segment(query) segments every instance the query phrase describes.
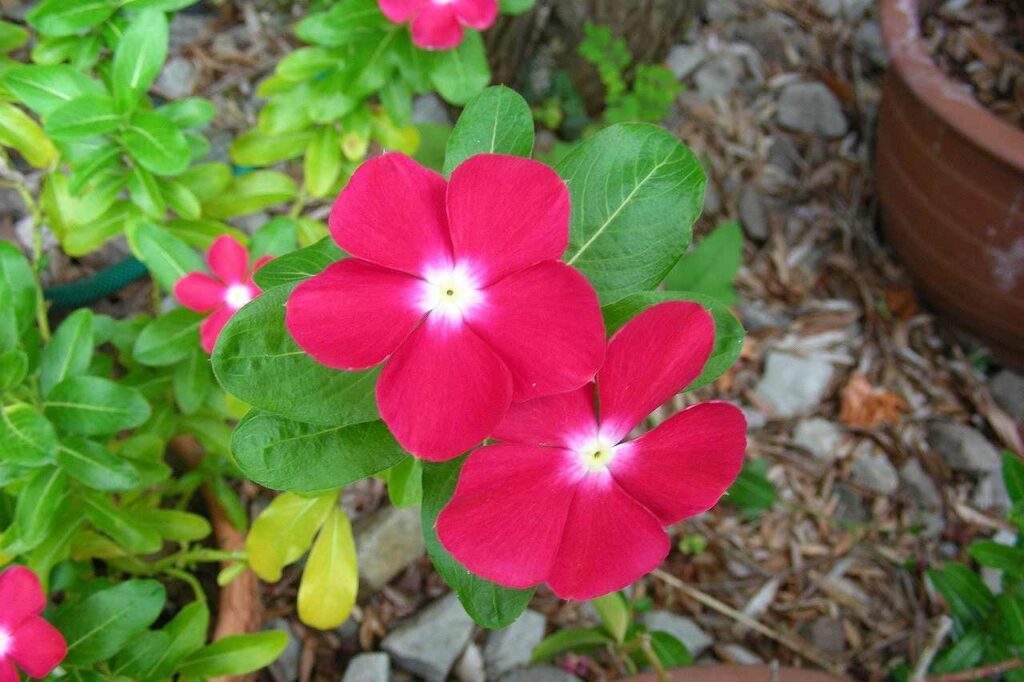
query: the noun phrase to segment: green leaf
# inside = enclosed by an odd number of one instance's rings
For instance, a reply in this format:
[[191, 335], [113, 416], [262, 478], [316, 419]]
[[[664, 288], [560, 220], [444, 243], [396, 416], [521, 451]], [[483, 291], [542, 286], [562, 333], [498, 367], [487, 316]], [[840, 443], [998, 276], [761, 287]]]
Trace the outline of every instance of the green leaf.
[[984, 659], [985, 652], [989, 645], [989, 638], [979, 630], [975, 629], [968, 632], [951, 647], [945, 650], [932, 666], [931, 671], [937, 674], [967, 670], [979, 665]]
[[108, 211], [87, 225], [76, 225], [71, 228], [68, 234], [62, 238], [62, 245], [69, 256], [77, 257], [93, 251], [108, 239], [128, 231], [143, 217], [131, 202], [123, 201], [116, 201]]
[[685, 390], [693, 390], [709, 384], [730, 369], [739, 357], [744, 341], [745, 333], [741, 324], [732, 312], [719, 300], [700, 294], [688, 292], [669, 292], [656, 291], [634, 294], [602, 309], [609, 335], [613, 334], [635, 316], [649, 307], [665, 301], [692, 301], [701, 305], [711, 313], [715, 326], [715, 341], [714, 346], [701, 374]]
[[0, 459], [14, 462], [20, 465], [34, 467], [52, 463], [55, 459], [57, 440], [53, 426], [33, 407], [27, 404], [17, 403], [1, 408], [0, 413]]
[[585, 653], [606, 645], [614, 644], [615, 640], [601, 629], [583, 629], [567, 628], [558, 631], [546, 638], [533, 649], [531, 660], [534, 664], [549, 661], [558, 655], [567, 652]]
[[251, 258], [256, 259], [269, 255], [276, 257], [292, 252], [296, 249], [298, 238], [298, 224], [293, 219], [283, 216], [276, 216], [257, 229], [253, 234], [250, 250]]
[[303, 47], [291, 51], [278, 62], [275, 69], [275, 73], [285, 80], [296, 83], [312, 79], [321, 74], [337, 67], [339, 60], [338, 52], [319, 47]]
[[997, 607], [1003, 627], [999, 629], [1007, 641], [1017, 646], [1024, 646], [1024, 595], [1004, 593], [996, 596]]
[[[29, 359], [25, 352], [15, 347], [6, 351], [0, 352], [0, 392], [4, 392], [20, 385], [24, 380], [28, 372]], [[14, 312], [10, 311], [12, 322]]]
[[288, 635], [280, 631], [269, 631], [255, 634], [227, 636], [193, 653], [178, 668], [179, 675], [183, 678], [206, 678], [244, 674], [264, 668], [276, 660], [288, 643]]
[[499, 0], [501, 14], [514, 15], [523, 13], [533, 8], [537, 0]]
[[410, 456], [404, 458], [386, 472], [384, 477], [386, 481], [390, 502], [397, 508], [421, 507], [423, 494], [422, 489], [422, 461]]
[[35, 320], [38, 290], [35, 276], [27, 259], [13, 244], [0, 241], [0, 291], [8, 291], [10, 296], [8, 310], [14, 313], [17, 335], [24, 333]]
[[503, 86], [495, 86], [485, 90], [473, 98], [466, 106], [454, 128], [448, 142], [444, 168], [444, 174], [448, 177], [456, 167], [474, 154], [491, 153], [530, 157], [534, 143], [534, 125], [532, 113], [526, 101], [515, 91]]
[[202, 207], [198, 198], [182, 183], [167, 179], [162, 179], [157, 182], [161, 193], [166, 202], [181, 218], [191, 221], [196, 221], [201, 217]]
[[330, 426], [343, 426], [371, 421], [378, 418], [374, 390], [379, 371], [345, 372], [331, 369], [319, 364], [297, 346], [284, 325], [285, 303], [291, 291], [290, 286], [272, 288], [236, 313], [221, 333], [212, 358], [215, 373], [222, 386], [240, 399], [261, 410], [306, 423]]
[[150, 9], [142, 11], [134, 17], [122, 36], [114, 52], [111, 79], [116, 101], [123, 111], [127, 111], [134, 107], [140, 97], [146, 93], [158, 75], [166, 59], [169, 35], [169, 28], [166, 16], [162, 11]]
[[0, 102], [0, 146], [7, 146], [16, 150], [33, 166], [37, 168], [46, 168], [54, 162], [58, 155], [57, 149], [36, 122], [19, 109], [5, 102]]
[[63, 664], [75, 666], [87, 665], [110, 658], [155, 621], [162, 611], [167, 594], [159, 582], [152, 580], [128, 580], [115, 586], [94, 593], [80, 601], [66, 603], [58, 611], [53, 622], [65, 637], [68, 645], [68, 652]]
[[168, 120], [178, 128], [184, 130], [200, 128], [212, 121], [216, 114], [216, 107], [210, 100], [197, 97], [191, 97], [170, 102], [158, 108], [156, 112]]
[[196, 4], [200, 0], [121, 0], [122, 8], [135, 10], [150, 9], [159, 10], [163, 12], [173, 12]]
[[350, 523], [344, 511], [335, 506], [319, 534], [307, 559], [299, 588], [297, 602], [299, 616], [303, 623], [317, 629], [328, 630], [340, 626], [349, 616], [355, 604], [359, 579], [355, 544]]
[[968, 554], [981, 565], [1003, 571], [1009, 574], [1024, 577], [1024, 549], [1013, 547], [989, 540], [980, 540], [972, 543], [968, 548]]
[[165, 540], [182, 543], [197, 542], [208, 537], [212, 531], [210, 523], [202, 516], [187, 512], [170, 509], [158, 508], [139, 508], [131, 511], [140, 522], [156, 531]]
[[956, 563], [947, 563], [942, 569], [929, 569], [926, 575], [947, 603], [959, 633], [965, 632], [972, 627], [982, 624], [995, 607], [995, 599], [991, 592], [978, 576], [966, 566]]
[[166, 231], [177, 237], [188, 246], [204, 251], [208, 250], [217, 237], [228, 234], [244, 245], [248, 244], [248, 236], [243, 232], [223, 222], [209, 219], [189, 220], [179, 218], [169, 221], [163, 226]]
[[207, 203], [227, 190], [231, 183], [233, 178], [231, 170], [228, 164], [217, 162], [195, 164], [175, 179], [182, 184], [202, 203]]
[[391, 78], [385, 84], [379, 95], [387, 116], [398, 126], [404, 127], [412, 124], [412, 93], [407, 83], [402, 78]]
[[479, 625], [491, 629], [500, 629], [513, 623], [527, 607], [535, 589], [517, 590], [505, 588], [475, 576], [459, 563], [454, 558], [440, 543], [435, 528], [437, 516], [453, 495], [460, 470], [465, 458], [461, 457], [442, 463], [423, 463], [422, 487], [423, 491], [422, 516], [423, 530], [427, 552], [442, 578], [452, 587], [466, 611]]
[[68, 66], [62, 65], [42, 65], [18, 66], [3, 73], [0, 81], [17, 99], [42, 117], [47, 117], [61, 105], [84, 95], [102, 96], [105, 92], [99, 84], [84, 74]]
[[337, 502], [338, 492], [335, 491], [315, 497], [304, 497], [291, 493], [279, 494], [261, 513], [252, 526], [246, 539], [246, 549], [251, 568], [262, 579], [268, 582], [276, 582], [280, 580], [283, 568], [299, 559], [309, 548], [316, 533], [324, 523]]
[[341, 149], [339, 136], [333, 126], [320, 126], [315, 131], [306, 150], [304, 168], [304, 182], [309, 193], [314, 197], [321, 198], [329, 196], [341, 173]]
[[666, 278], [664, 284], [667, 289], [674, 291], [686, 291], [704, 294], [718, 299], [727, 305], [734, 305], [737, 300], [733, 284], [742, 262], [743, 236], [742, 230], [737, 222], [731, 221], [718, 226], [691, 252], [684, 255]]
[[155, 174], [173, 176], [182, 173], [188, 166], [190, 158], [187, 141], [179, 129], [170, 121], [158, 113], [152, 112], [138, 112], [133, 116], [129, 125], [124, 134], [124, 142], [130, 154], [141, 166]]
[[57, 448], [57, 462], [68, 474], [90, 488], [103, 491], [124, 491], [136, 489], [140, 482], [140, 476], [131, 463], [119, 456], [109, 453], [103, 445], [79, 437], [71, 437], [63, 440]]
[[650, 632], [651, 642], [651, 647], [664, 669], [685, 667], [693, 664], [693, 658], [685, 645], [669, 633], [661, 631]]
[[146, 554], [158, 551], [163, 544], [159, 533], [144, 523], [134, 515], [134, 510], [126, 510], [114, 505], [109, 496], [88, 492], [83, 497], [85, 514], [93, 526], [130, 552]]
[[744, 463], [740, 473], [728, 490], [726, 499], [738, 507], [749, 516], [753, 516], [772, 507], [776, 498], [776, 491], [774, 485], [766, 478], [767, 466], [765, 460], [751, 460]]
[[112, 99], [104, 95], [85, 94], [58, 106], [48, 117], [44, 128], [47, 134], [59, 140], [72, 140], [100, 135], [118, 129], [124, 122], [122, 115], [118, 112]]
[[477, 31], [467, 31], [458, 48], [433, 53], [430, 74], [431, 81], [443, 98], [452, 104], [464, 105], [487, 86], [490, 81], [491, 75], [487, 62], [482, 39]]
[[23, 28], [15, 24], [5, 21], [0, 20], [0, 54], [5, 54], [12, 51], [25, 44], [29, 38], [28, 32]]
[[81, 435], [104, 435], [139, 426], [150, 417], [150, 406], [138, 391], [103, 378], [87, 376], [68, 377], [53, 388], [44, 405], [45, 414], [60, 430]]
[[111, 666], [115, 677], [139, 680], [144, 679], [144, 675], [151, 661], [158, 657], [162, 651], [170, 646], [170, 637], [166, 632], [149, 630], [132, 639], [119, 653]]
[[155, 678], [160, 679], [169, 678], [181, 661], [201, 648], [205, 642], [210, 618], [209, 609], [204, 602], [198, 601], [189, 604], [180, 610], [175, 616], [163, 629], [169, 636], [169, 646], [151, 660], [147, 678]]
[[278, 171], [270, 170], [260, 170], [234, 178], [231, 184], [223, 194], [204, 203], [204, 213], [212, 218], [221, 219], [239, 216], [257, 212], [274, 205], [293, 200], [297, 194], [297, 187], [290, 177]]
[[613, 592], [590, 601], [595, 608], [605, 630], [619, 643], [623, 643], [632, 619], [631, 609], [628, 602], [620, 592]]
[[45, 0], [30, 10], [26, 16], [27, 22], [42, 34], [55, 37], [70, 36], [99, 25], [113, 14], [117, 8], [117, 4], [108, 0]]
[[332, 47], [340, 47], [364, 40], [375, 35], [388, 27], [388, 22], [382, 14], [375, 0], [344, 0], [334, 4], [328, 11], [311, 14], [296, 25], [295, 30], [296, 36], [305, 42]]
[[57, 329], [49, 343], [43, 348], [40, 364], [40, 388], [44, 397], [48, 395], [53, 387], [68, 377], [84, 374], [88, 368], [91, 360], [94, 346], [93, 331], [93, 312], [88, 309], [80, 309], [68, 316]]
[[345, 257], [345, 253], [337, 247], [329, 236], [312, 245], [278, 257], [266, 264], [255, 273], [254, 278], [256, 284], [265, 290], [284, 285], [294, 284], [320, 273], [329, 265]]
[[135, 340], [132, 355], [135, 360], [146, 365], [159, 367], [173, 365], [185, 359], [200, 346], [199, 335], [199, 327], [203, 319], [201, 315], [190, 310], [179, 308], [157, 318], [146, 325]]
[[272, 415], [253, 411], [242, 420], [232, 438], [232, 450], [237, 464], [245, 476], [265, 487], [305, 493], [336, 489], [391, 467], [406, 455], [381, 421], [343, 426], [318, 426], [292, 421]]
[[67, 475], [58, 467], [47, 467], [36, 472], [30, 479], [19, 495], [14, 517], [14, 522], [17, 529], [20, 542], [27, 549], [37, 546], [47, 537], [64, 501], [67, 488]]
[[137, 254], [147, 267], [153, 277], [165, 291], [172, 291], [176, 282], [189, 273], [203, 270], [202, 262], [198, 255], [186, 244], [176, 237], [152, 223], [144, 223], [135, 230], [134, 238]]
[[267, 166], [301, 156], [311, 141], [311, 133], [307, 130], [270, 134], [257, 129], [253, 129], [242, 134], [232, 142], [229, 150], [232, 161], [241, 166]]
[[634, 293], [652, 289], [662, 281], [684, 252], [690, 242], [693, 224], [701, 212], [706, 180], [698, 159], [669, 132], [657, 126], [642, 124], [618, 124], [605, 129], [579, 145], [558, 164], [557, 170], [568, 184], [572, 201], [570, 243], [565, 256], [566, 262], [580, 269], [595, 287], [604, 305]]
[[1024, 459], [1017, 455], [1009, 451], [1004, 451], [1002, 454], [1003, 463], [1002, 468], [1003, 477], [1008, 494], [1013, 504], [1024, 502]]
[[213, 384], [208, 355], [198, 346], [193, 349], [188, 358], [177, 365], [174, 369], [172, 386], [175, 401], [182, 413], [188, 415], [193, 414], [198, 411], [205, 401]]

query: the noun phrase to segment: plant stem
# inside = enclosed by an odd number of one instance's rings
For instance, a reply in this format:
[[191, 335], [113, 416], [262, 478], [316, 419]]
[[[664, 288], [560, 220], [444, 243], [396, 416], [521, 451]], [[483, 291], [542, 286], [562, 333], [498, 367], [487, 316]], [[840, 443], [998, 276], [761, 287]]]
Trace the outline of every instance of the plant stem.
[[649, 635], [644, 634], [641, 638], [641, 649], [652, 666], [658, 678], [659, 682], [670, 682], [669, 676], [651, 645], [651, 641]]
[[1024, 659], [1017, 658], [968, 670], [937, 675], [926, 678], [927, 682], [969, 682], [1024, 668]]

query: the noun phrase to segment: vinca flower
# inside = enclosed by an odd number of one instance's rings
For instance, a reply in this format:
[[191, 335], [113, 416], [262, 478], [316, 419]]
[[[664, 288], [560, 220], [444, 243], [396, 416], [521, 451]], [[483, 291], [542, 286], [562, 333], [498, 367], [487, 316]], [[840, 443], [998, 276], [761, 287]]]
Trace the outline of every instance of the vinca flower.
[[66, 656], [67, 646], [63, 635], [41, 616], [47, 601], [37, 576], [30, 569], [20, 566], [13, 566], [0, 573], [0, 682], [18, 682], [19, 678], [15, 665], [31, 678], [43, 678], [50, 674]]
[[596, 292], [578, 271], [558, 261], [568, 244], [570, 201], [566, 185], [549, 167], [528, 159], [488, 154], [472, 157], [454, 170], [450, 182], [404, 155], [391, 153], [367, 161], [356, 171], [333, 207], [329, 222], [334, 241], [352, 257], [340, 261], [296, 287], [287, 304], [285, 324], [298, 345], [322, 365], [342, 370], [361, 370], [385, 363], [375, 390], [380, 415], [401, 445], [416, 456], [435, 461], [450, 459], [474, 447], [492, 433], [512, 403], [576, 389], [592, 379], [604, 356], [604, 329]]
[[270, 257], [261, 258], [250, 268], [249, 255], [244, 246], [231, 236], [222, 235], [213, 242], [207, 253], [207, 263], [214, 276], [199, 272], [190, 273], [178, 280], [173, 291], [175, 298], [185, 307], [200, 313], [210, 313], [200, 328], [202, 347], [208, 354], [212, 352], [219, 334], [235, 312], [260, 294], [261, 290], [253, 281], [252, 276]]
[[441, 543], [463, 565], [477, 575], [507, 587], [523, 588], [545, 583], [562, 599], [590, 599], [628, 586], [660, 564], [671, 549], [665, 527], [712, 508], [739, 474], [745, 447], [745, 419], [736, 406], [712, 401], [687, 408], [638, 438], [628, 439], [633, 428], [698, 376], [712, 349], [715, 329], [710, 314], [696, 303], [668, 302], [651, 307], [626, 324], [608, 343], [605, 363], [593, 383], [575, 391], [514, 405], [492, 437], [501, 443], [475, 450], [464, 464], [453, 498], [438, 517], [437, 530]]
[[381, 11], [391, 22], [402, 23], [411, 20], [411, 32], [414, 45], [426, 49], [445, 50], [455, 48], [461, 43], [463, 36], [463, 26], [478, 30], [485, 30], [493, 24], [498, 14], [499, 7], [498, 0], [379, 0]]

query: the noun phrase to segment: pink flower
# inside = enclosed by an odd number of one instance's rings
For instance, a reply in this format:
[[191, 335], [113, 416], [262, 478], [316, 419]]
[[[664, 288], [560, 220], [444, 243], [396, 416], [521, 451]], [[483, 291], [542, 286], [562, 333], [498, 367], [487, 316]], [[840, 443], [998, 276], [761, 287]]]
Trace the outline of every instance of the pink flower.
[[42, 617], [46, 604], [46, 599], [38, 578], [30, 569], [20, 566], [14, 566], [0, 573], [0, 682], [18, 682], [17, 666], [31, 678], [43, 678], [50, 674], [66, 656], [67, 646], [63, 635]]
[[400, 23], [412, 20], [411, 32], [414, 44], [421, 48], [443, 50], [456, 48], [463, 39], [463, 26], [479, 30], [484, 30], [490, 27], [496, 19], [499, 9], [498, 0], [378, 0], [382, 12], [391, 22]]
[[452, 458], [479, 444], [498, 424], [512, 403], [575, 389], [592, 379], [604, 356], [604, 329], [596, 293], [580, 273], [557, 260], [567, 247], [570, 206], [567, 186], [550, 168], [532, 160], [488, 154], [472, 157], [455, 170], [449, 182], [404, 155], [391, 153], [367, 161], [356, 171], [335, 204], [328, 222], [334, 239], [352, 258], [341, 260], [297, 287], [287, 303], [286, 325], [298, 345], [323, 365], [344, 370], [366, 369], [385, 362], [375, 393], [381, 416], [402, 446], [417, 456], [436, 461]]
[[464, 464], [453, 498], [440, 514], [436, 525], [442, 544], [470, 571], [504, 586], [522, 588], [546, 582], [562, 599], [589, 599], [626, 587], [656, 567], [667, 555], [671, 544], [664, 528], [713, 507], [739, 473], [745, 447], [745, 421], [740, 410], [724, 402], [709, 402], [689, 407], [633, 441], [628, 434], [656, 409], [697, 377], [712, 350], [714, 334], [712, 317], [696, 303], [672, 302], [652, 306], [623, 327], [608, 343], [606, 360], [594, 383], [575, 391], [514, 405], [492, 438], [504, 442], [474, 451]]
[[188, 273], [176, 283], [173, 292], [176, 299], [184, 306], [197, 312], [210, 313], [200, 328], [203, 349], [210, 354], [220, 333], [235, 312], [260, 294], [262, 290], [253, 282], [252, 275], [272, 257], [261, 257], [250, 270], [248, 253], [244, 246], [231, 236], [222, 235], [213, 242], [207, 254], [207, 263], [214, 276], [199, 272]]

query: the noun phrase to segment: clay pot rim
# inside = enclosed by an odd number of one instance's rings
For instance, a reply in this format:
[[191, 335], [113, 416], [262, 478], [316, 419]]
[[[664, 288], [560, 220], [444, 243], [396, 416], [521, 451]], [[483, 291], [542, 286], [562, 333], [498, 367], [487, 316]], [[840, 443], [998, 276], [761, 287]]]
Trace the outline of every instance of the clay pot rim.
[[987, 153], [1024, 172], [1024, 131], [1000, 119], [962, 89], [961, 84], [948, 77], [932, 59], [923, 42], [920, 26], [920, 0], [883, 0], [881, 7], [881, 22], [884, 41], [891, 58], [891, 68], [895, 68], [918, 98], [962, 136], [972, 141]]

